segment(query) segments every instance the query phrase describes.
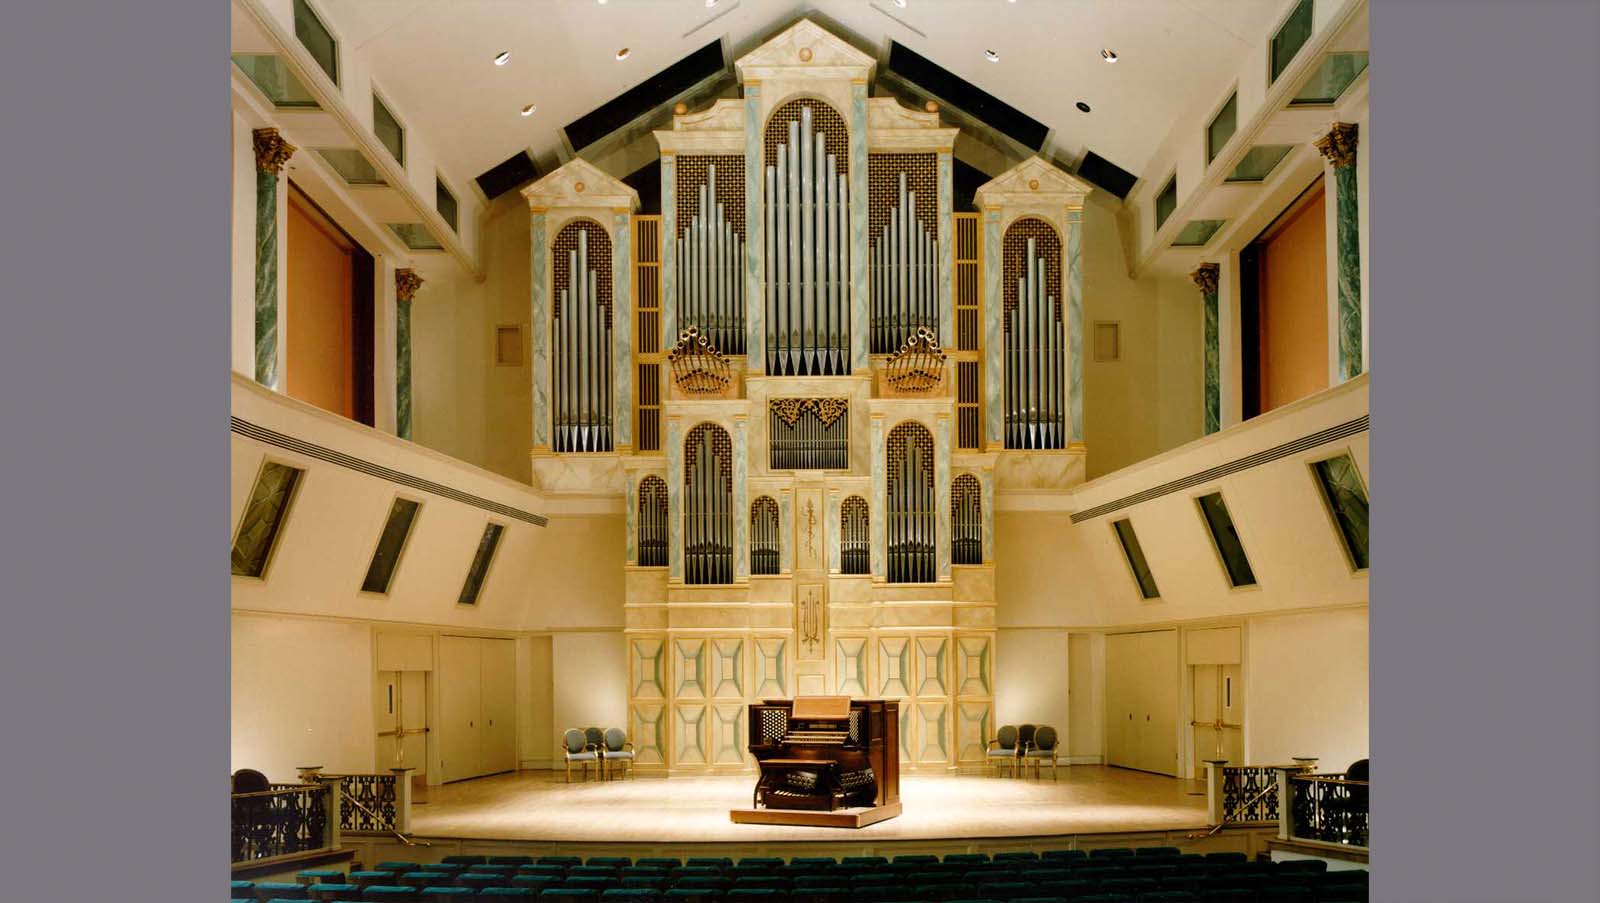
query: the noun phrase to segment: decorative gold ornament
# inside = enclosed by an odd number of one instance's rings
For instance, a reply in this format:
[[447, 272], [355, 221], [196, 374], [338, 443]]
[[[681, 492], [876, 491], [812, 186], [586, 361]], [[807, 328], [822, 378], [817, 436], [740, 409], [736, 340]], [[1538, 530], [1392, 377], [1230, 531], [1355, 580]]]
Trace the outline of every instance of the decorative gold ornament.
[[669, 367], [675, 382], [684, 393], [697, 395], [718, 394], [732, 381], [731, 369], [726, 359], [695, 326], [691, 325], [679, 333], [679, 338], [668, 354]]
[[687, 104], [680, 102], [674, 105], [674, 114], [680, 116], [686, 114], [688, 111]]
[[920, 393], [929, 392], [941, 382], [944, 375], [946, 356], [933, 332], [925, 327], [919, 327], [886, 362], [886, 379], [899, 391]]
[[1218, 291], [1220, 266], [1215, 263], [1202, 263], [1193, 271], [1189, 274], [1191, 279], [1201, 290], [1205, 294], [1212, 294]]
[[811, 48], [807, 47], [808, 48], [802, 48], [799, 52], [799, 57], [802, 62], [809, 62], [813, 57], [813, 52]]
[[925, 110], [930, 113], [936, 113], [939, 111], [939, 107], [938, 103], [932, 100], [928, 100], [925, 104]]
[[1326, 135], [1316, 141], [1315, 145], [1325, 158], [1329, 160], [1336, 170], [1355, 164], [1358, 141], [1358, 126], [1354, 123], [1334, 122]]
[[411, 268], [402, 268], [395, 271], [395, 286], [397, 299], [408, 303], [412, 301], [416, 292], [421, 288], [425, 281]]
[[1038, 190], [1040, 184], [1037, 179], [1030, 179], [1028, 183], [1028, 187], [1032, 190]]
[[575, 183], [574, 188], [575, 192], [580, 193], [584, 192], [586, 189], [586, 185], [583, 181], [579, 181]]
[[769, 410], [789, 427], [793, 427], [797, 422], [802, 412], [809, 411], [826, 427], [830, 426], [848, 410], [848, 400], [844, 398], [773, 398], [769, 400]]
[[263, 172], [278, 174], [296, 149], [281, 136], [276, 128], [264, 128], [252, 130], [253, 146], [258, 169]]

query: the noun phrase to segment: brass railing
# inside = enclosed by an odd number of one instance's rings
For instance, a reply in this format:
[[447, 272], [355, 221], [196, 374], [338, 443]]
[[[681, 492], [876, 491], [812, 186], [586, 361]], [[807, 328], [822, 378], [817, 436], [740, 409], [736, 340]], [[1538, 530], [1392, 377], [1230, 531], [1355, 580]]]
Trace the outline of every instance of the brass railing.
[[339, 786], [335, 783], [314, 783], [310, 784], [273, 784], [269, 790], [231, 795], [232, 830], [231, 834], [232, 862], [237, 863], [254, 863], [339, 847]]
[[1369, 846], [1370, 813], [1369, 808], [1369, 781], [1349, 780], [1344, 774], [1286, 774], [1280, 776], [1280, 794], [1289, 800], [1289, 805], [1280, 808], [1279, 837], [1284, 840], [1304, 840], [1365, 849]]

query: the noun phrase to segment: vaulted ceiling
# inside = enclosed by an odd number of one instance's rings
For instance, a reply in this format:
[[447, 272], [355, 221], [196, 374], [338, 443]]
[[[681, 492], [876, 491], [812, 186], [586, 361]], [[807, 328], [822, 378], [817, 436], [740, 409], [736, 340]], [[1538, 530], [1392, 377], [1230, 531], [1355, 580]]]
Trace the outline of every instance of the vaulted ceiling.
[[[730, 62], [805, 14], [885, 60], [891, 40], [900, 43], [1051, 128], [1046, 154], [1076, 162], [1087, 148], [1140, 177], [1178, 116], [1219, 98], [1237, 71], [1241, 55], [1265, 41], [1291, 0], [904, 0], [751, 0], [532, 0], [322, 0], [318, 4], [348, 51], [366, 61], [378, 89], [436, 149], [443, 170], [468, 179], [525, 148], [545, 160], [563, 150], [561, 128], [711, 41], [721, 40]], [[503, 50], [512, 53], [507, 65], [495, 66], [492, 59]], [[1118, 54], [1115, 65], [1102, 60], [1103, 47]], [[524, 118], [519, 111], [531, 102], [538, 112]], [[996, 51], [999, 62], [986, 60], [985, 50]]]

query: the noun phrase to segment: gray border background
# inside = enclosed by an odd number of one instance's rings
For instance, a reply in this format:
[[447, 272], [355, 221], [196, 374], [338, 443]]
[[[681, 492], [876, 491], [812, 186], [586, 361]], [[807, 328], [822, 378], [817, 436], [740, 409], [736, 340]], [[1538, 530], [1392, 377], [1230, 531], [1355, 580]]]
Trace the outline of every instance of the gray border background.
[[[227, 853], [228, 689], [228, 399], [228, 5], [220, 0], [154, 4], [9, 0], [0, 27], [0, 556], [0, 762], [4, 777], [0, 863], [9, 900], [122, 899], [121, 888], [147, 886], [169, 900], [221, 899]], [[1375, 496], [1372, 659], [1376, 901], [1569, 901], [1591, 898], [1599, 883], [1598, 717], [1600, 498], [1596, 483], [1600, 246], [1596, 96], [1600, 5], [1588, 0], [1441, 2], [1374, 0], [1372, 16], [1374, 137], [1372, 244]]]

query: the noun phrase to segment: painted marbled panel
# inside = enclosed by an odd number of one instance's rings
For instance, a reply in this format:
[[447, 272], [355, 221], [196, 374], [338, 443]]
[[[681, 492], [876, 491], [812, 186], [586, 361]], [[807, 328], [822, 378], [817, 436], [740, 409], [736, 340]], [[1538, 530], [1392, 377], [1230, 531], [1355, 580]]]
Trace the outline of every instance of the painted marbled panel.
[[1211, 434], [1220, 430], [1220, 358], [1219, 297], [1218, 292], [1203, 292], [1204, 314], [1204, 433]]
[[413, 410], [412, 389], [411, 332], [411, 301], [396, 298], [396, 434], [400, 439], [412, 439], [412, 414]]
[[871, 426], [871, 453], [872, 497], [869, 510], [869, 526], [871, 538], [870, 558], [872, 575], [881, 578], [886, 577], [886, 526], [884, 513], [886, 509], [886, 471], [887, 467], [886, 442], [883, 419], [874, 417]]
[[850, 208], [851, 324], [852, 372], [865, 372], [869, 365], [869, 294], [867, 264], [868, 183], [867, 122], [867, 85], [851, 84], [850, 147]]
[[637, 565], [637, 555], [636, 536], [638, 528], [638, 489], [636, 479], [632, 475], [626, 480], [625, 501], [624, 511], [625, 515], [625, 563], [631, 565]]
[[780, 513], [779, 533], [780, 543], [780, 573], [792, 573], [794, 569], [794, 551], [795, 543], [794, 530], [792, 493], [785, 491], [780, 493], [778, 498]]
[[745, 192], [746, 254], [745, 277], [746, 318], [747, 324], [746, 351], [747, 373], [755, 374], [764, 372], [765, 362], [763, 259], [764, 235], [762, 118], [760, 114], [761, 90], [759, 85], [747, 85], [745, 89]]
[[1003, 318], [1001, 284], [1002, 275], [1000, 217], [999, 210], [985, 210], [983, 226], [983, 287], [984, 312], [985, 396], [988, 444], [997, 447], [1003, 445], [1003, 381], [999, 376], [1004, 373], [1001, 359], [1003, 347], [1001, 328]]
[[1067, 324], [1069, 429], [1068, 442], [1079, 443], [1084, 442], [1084, 376], [1083, 343], [1084, 276], [1081, 256], [1082, 244], [1082, 210], [1069, 210], [1066, 217], [1067, 231], [1067, 275], [1068, 287]]
[[[829, 572], [837, 574], [842, 568], [840, 540], [842, 536], [841, 515], [842, 498], [838, 492], [830, 492], [827, 499], [826, 534], [831, 537], [828, 543], [827, 559]], [[869, 510], [869, 524], [872, 519]]]
[[734, 534], [733, 554], [735, 565], [734, 581], [745, 582], [749, 576], [749, 545], [748, 541], [749, 521], [749, 504], [747, 480], [748, 458], [748, 427], [746, 418], [740, 417], [733, 423], [733, 498], [732, 502]]
[[613, 218], [613, 261], [612, 381], [613, 447], [632, 445], [631, 431], [633, 422], [632, 401], [633, 348], [632, 344], [633, 268], [631, 247], [632, 237], [632, 217], [626, 212], [616, 212]]
[[532, 214], [530, 228], [531, 240], [530, 255], [531, 305], [532, 407], [533, 440], [535, 447], [549, 448], [551, 444], [549, 387], [550, 379], [550, 303], [548, 289], [549, 267], [548, 263], [547, 220], [545, 213]]
[[669, 351], [676, 340], [675, 264], [676, 206], [676, 155], [668, 154], [661, 157], [661, 227], [659, 232], [661, 244], [659, 260], [660, 314], [659, 312], [661, 351]]
[[277, 214], [278, 178], [276, 173], [257, 169], [256, 174], [254, 337], [255, 341], [255, 381], [271, 388], [277, 388], [279, 311], [278, 296], [278, 218]]
[[954, 300], [953, 269], [954, 265], [953, 182], [953, 165], [951, 152], [940, 151], [937, 158], [938, 202], [938, 247], [940, 306], [940, 323], [939, 338], [941, 346], [948, 349], [954, 347]]
[[666, 478], [669, 500], [668, 510], [669, 534], [669, 574], [672, 581], [682, 582], [684, 573], [683, 531], [681, 523], [683, 509], [684, 478], [683, 474], [684, 458], [682, 427], [680, 422], [670, 418], [667, 423], [666, 438], [667, 473]]
[[942, 416], [936, 422], [934, 432], [935, 509], [936, 525], [935, 541], [937, 578], [949, 580], [952, 560], [951, 538], [951, 477], [950, 458], [952, 450], [952, 423], [949, 417]]
[[1340, 372], [1342, 379], [1348, 380], [1363, 372], [1361, 274], [1359, 239], [1359, 210], [1357, 170], [1353, 163], [1336, 169], [1337, 286]]

